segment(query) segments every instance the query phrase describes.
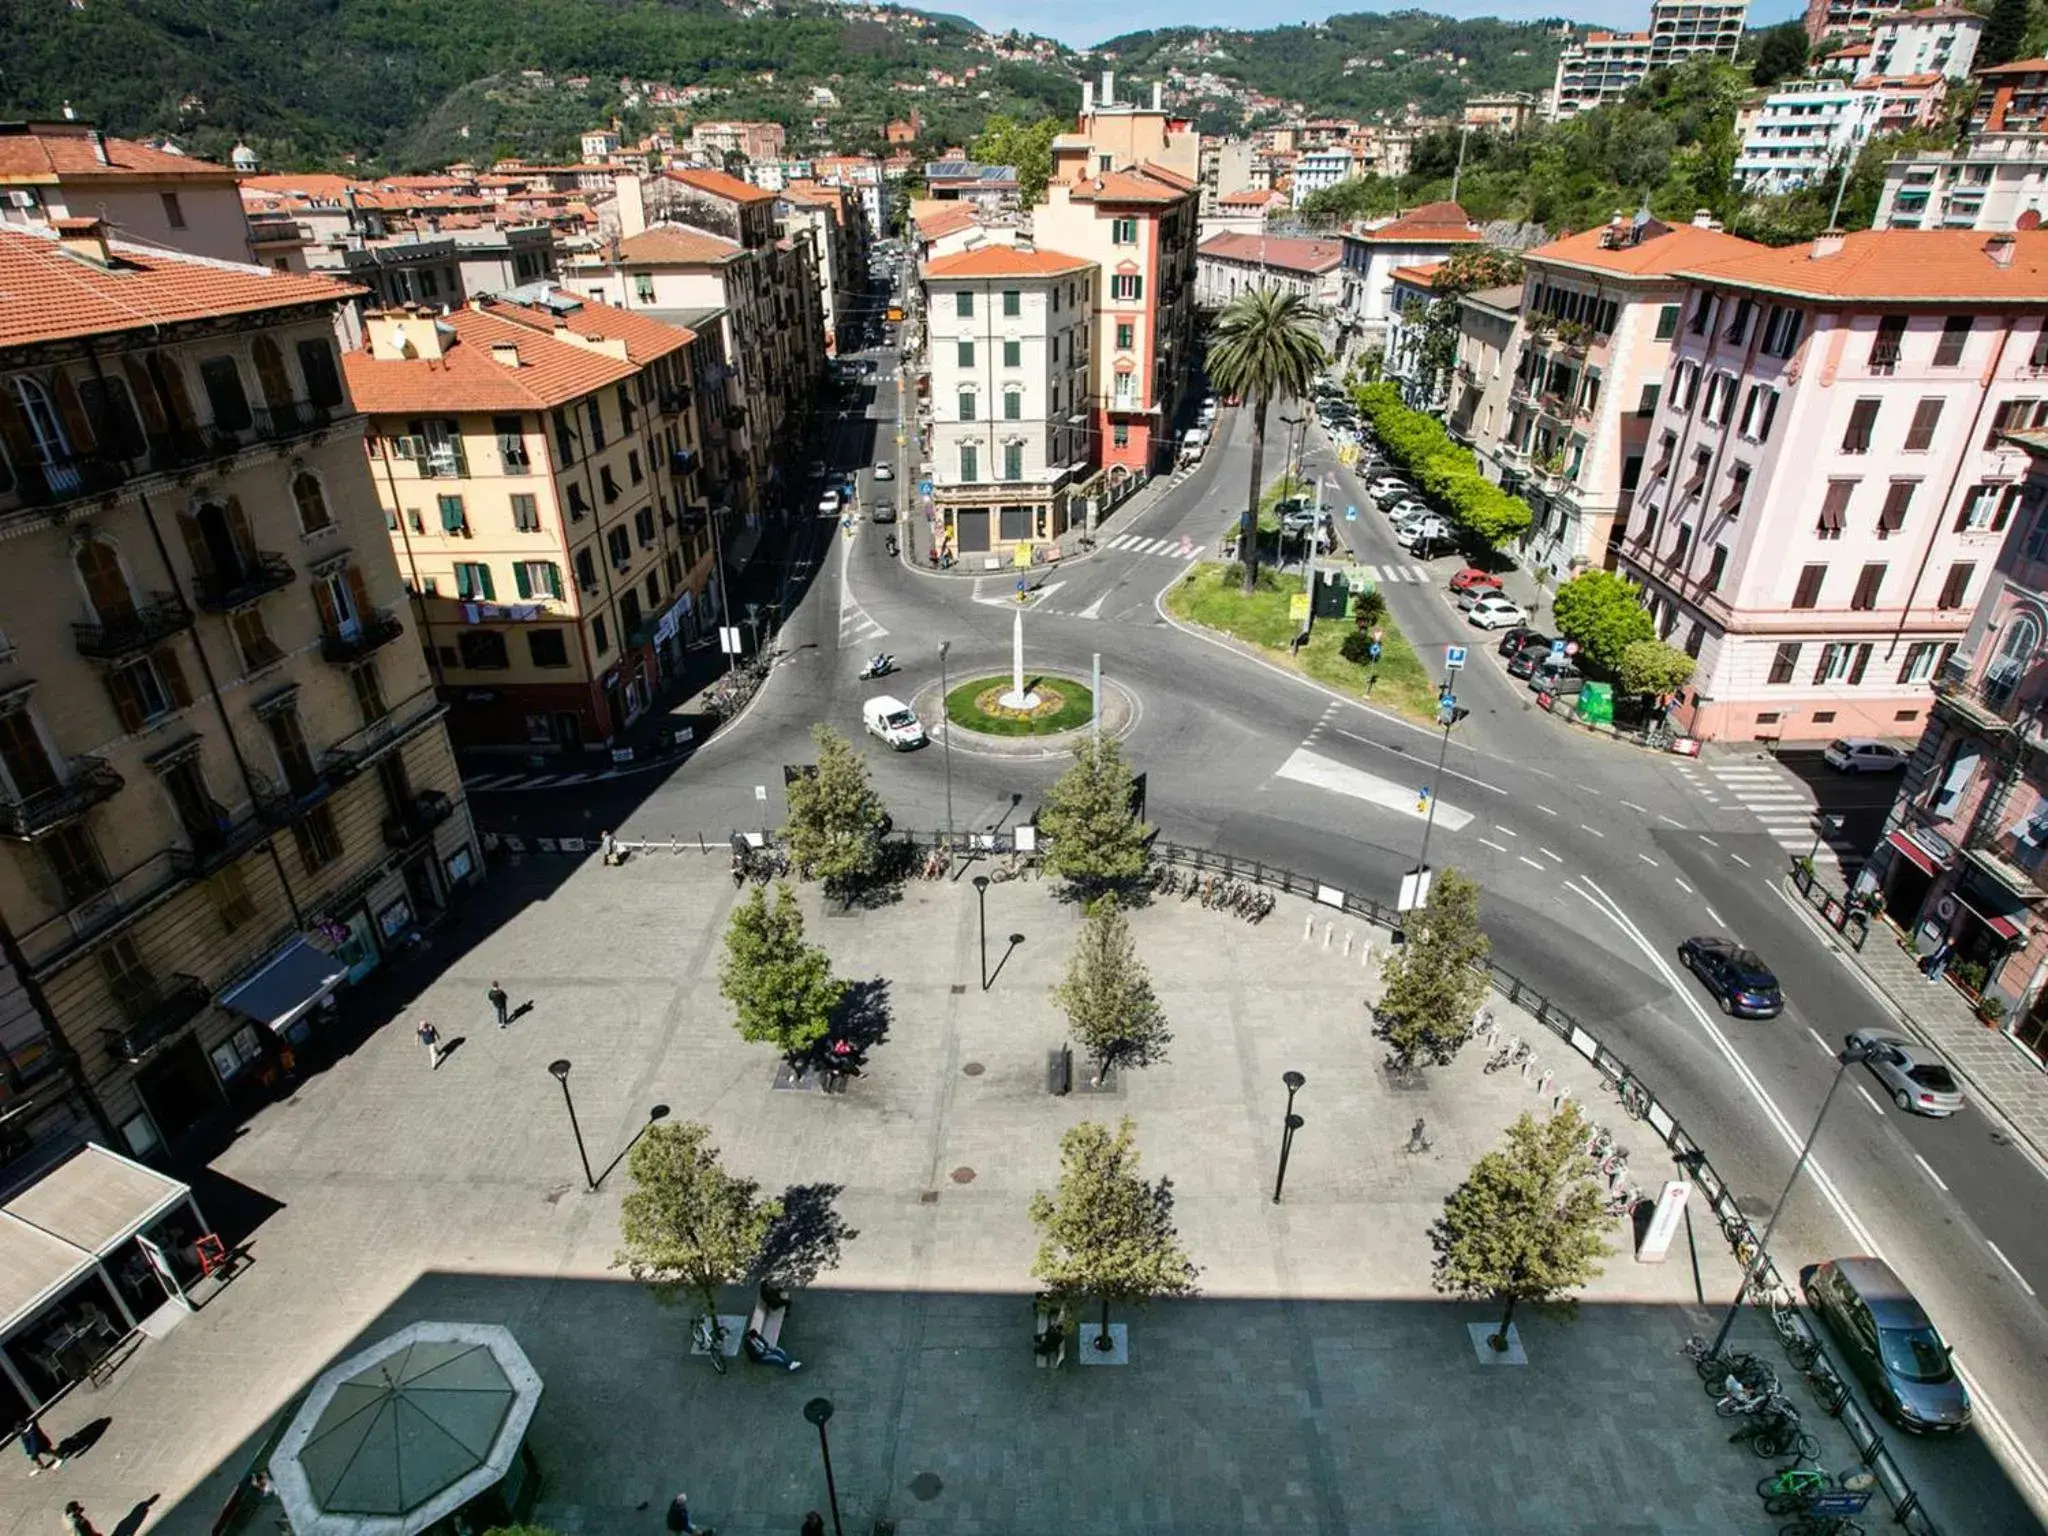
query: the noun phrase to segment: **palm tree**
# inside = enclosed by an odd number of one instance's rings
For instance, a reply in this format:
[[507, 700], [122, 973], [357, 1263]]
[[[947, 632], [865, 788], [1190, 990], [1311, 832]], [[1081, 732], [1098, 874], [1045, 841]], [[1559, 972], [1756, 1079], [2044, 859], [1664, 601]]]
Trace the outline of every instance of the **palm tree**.
[[1253, 424], [1250, 489], [1240, 528], [1239, 547], [1246, 594], [1254, 590], [1258, 555], [1258, 514], [1262, 488], [1263, 457], [1268, 409], [1275, 396], [1303, 397], [1328, 356], [1320, 337], [1320, 312], [1302, 296], [1270, 285], [1250, 289], [1229, 303], [1215, 323], [1207, 359], [1208, 377], [1217, 388], [1252, 402]]

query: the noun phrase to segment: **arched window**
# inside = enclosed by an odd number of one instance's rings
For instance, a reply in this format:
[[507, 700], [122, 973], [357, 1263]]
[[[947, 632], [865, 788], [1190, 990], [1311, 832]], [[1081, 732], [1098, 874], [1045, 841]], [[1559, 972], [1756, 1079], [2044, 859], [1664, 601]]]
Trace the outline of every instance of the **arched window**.
[[1986, 670], [1984, 684], [1986, 693], [2000, 700], [2010, 698], [2024, 681], [2040, 649], [2042, 637], [2041, 625], [2037, 616], [2027, 609], [2015, 609], [2008, 618], [1995, 655]]
[[45, 388], [36, 380], [23, 376], [16, 379], [17, 396], [40, 460], [45, 464], [57, 463], [69, 457], [70, 449], [60, 416]]
[[303, 531], [309, 535], [331, 527], [333, 519], [319, 480], [310, 471], [301, 471], [293, 478], [292, 489]]
[[102, 624], [113, 624], [133, 617], [136, 611], [133, 597], [114, 546], [100, 539], [86, 539], [79, 543], [74, 553], [74, 565], [86, 590], [89, 603]]

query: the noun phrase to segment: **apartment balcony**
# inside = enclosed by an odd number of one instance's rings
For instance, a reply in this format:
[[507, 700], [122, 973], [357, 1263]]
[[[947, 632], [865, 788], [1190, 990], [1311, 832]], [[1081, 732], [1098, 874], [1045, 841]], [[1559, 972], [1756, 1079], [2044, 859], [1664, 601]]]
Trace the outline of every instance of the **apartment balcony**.
[[122, 1032], [108, 1032], [120, 1056], [130, 1064], [137, 1064], [175, 1036], [211, 1003], [211, 994], [198, 977], [185, 973], [174, 973], [159, 990], [156, 1001]]
[[252, 433], [258, 441], [270, 443], [289, 441], [324, 429], [333, 423], [335, 413], [332, 408], [315, 404], [309, 401], [292, 401], [279, 405], [252, 409]]
[[113, 662], [124, 660], [154, 647], [171, 636], [192, 627], [194, 615], [183, 599], [174, 593], [152, 593], [128, 615], [101, 623], [73, 625], [75, 647], [81, 655], [94, 660]]
[[65, 783], [18, 799], [0, 801], [0, 837], [30, 842], [119, 793], [125, 783], [117, 771], [100, 758], [83, 757], [71, 760]]
[[27, 466], [17, 477], [19, 495], [25, 504], [38, 509], [51, 507], [77, 499], [103, 495], [116, 489], [130, 477], [126, 464], [118, 458], [97, 454], [77, 457], [66, 457]]
[[437, 826], [448, 820], [454, 812], [454, 803], [444, 791], [429, 789], [416, 793], [404, 809], [386, 818], [383, 824], [383, 834], [387, 846], [396, 851], [403, 851], [428, 838]]
[[148, 470], [157, 473], [173, 473], [201, 467], [215, 460], [231, 456], [244, 446], [239, 436], [212, 426], [181, 425], [148, 436], [143, 457]]
[[404, 634], [403, 622], [393, 613], [386, 610], [374, 610], [360, 618], [351, 628], [326, 630], [321, 637], [322, 658], [335, 665], [349, 665], [360, 661]]
[[272, 592], [280, 590], [296, 581], [298, 573], [289, 560], [280, 553], [258, 550], [237, 572], [195, 576], [194, 599], [202, 610], [222, 612], [242, 607]]
[[2002, 738], [2020, 728], [2031, 738], [2040, 736], [2039, 699], [2020, 700], [2018, 688], [1983, 678], [1943, 678], [1934, 680], [1933, 689], [1937, 708], [1957, 721], [1990, 738]]
[[422, 691], [378, 720], [342, 738], [322, 753], [322, 771], [340, 782], [352, 778], [385, 754], [442, 716], [446, 710], [431, 688]]

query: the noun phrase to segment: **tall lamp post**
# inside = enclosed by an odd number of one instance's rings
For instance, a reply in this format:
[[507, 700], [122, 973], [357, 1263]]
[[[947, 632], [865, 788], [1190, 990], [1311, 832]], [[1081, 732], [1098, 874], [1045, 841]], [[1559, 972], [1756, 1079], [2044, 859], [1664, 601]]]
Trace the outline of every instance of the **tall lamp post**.
[[1779, 1200], [1758, 1242], [1756, 1254], [1745, 1268], [1741, 1285], [1713, 1341], [1710, 1354], [1718, 1355], [1727, 1340], [1757, 1271], [1766, 1260], [1769, 1241], [1804, 1168], [1835, 1096], [1849, 1067], [1864, 1062], [1869, 1054], [1862, 1046], [1846, 1045], [1837, 1055], [1837, 1070]]
[[1283, 1132], [1276, 1182], [1272, 1199], [1273, 1203], [1281, 1203], [1284, 1183], [1294, 1133], [1305, 1125], [1304, 1119], [1293, 1112], [1294, 1097], [1305, 1084], [1305, 1076], [1298, 1071], [1290, 1070], [1283, 1074], [1283, 1082], [1288, 1092], [1287, 1104], [1283, 1119]]
[[1420, 906], [1425, 904], [1429, 880], [1427, 861], [1427, 853], [1432, 831], [1438, 795], [1443, 777], [1452, 727], [1457, 717], [1457, 708], [1451, 682], [1448, 676], [1440, 688], [1438, 700], [1439, 718], [1443, 733], [1435, 775], [1428, 789], [1424, 831], [1418, 860], [1413, 905]]
[[977, 892], [979, 912], [980, 964], [981, 990], [985, 992], [990, 988], [986, 958], [986, 892], [991, 882], [988, 876], [978, 874], [972, 881]]
[[568, 1082], [572, 1064], [568, 1058], [559, 1058], [549, 1063], [548, 1070], [561, 1086], [586, 1180], [587, 1190], [594, 1192], [597, 1186], [591, 1170]]
[[[945, 789], [947, 848], [949, 860], [953, 850], [954, 818], [950, 763], [950, 718], [941, 718]], [[943, 639], [938, 647], [942, 678], [940, 715], [946, 717], [946, 701], [949, 695], [947, 664], [951, 641]]]
[[830, 1460], [828, 1439], [826, 1426], [834, 1411], [832, 1402], [823, 1396], [808, 1400], [803, 1410], [804, 1417], [817, 1428], [835, 1536], [843, 1536], [840, 1513], [836, 1497], [836, 1488]]

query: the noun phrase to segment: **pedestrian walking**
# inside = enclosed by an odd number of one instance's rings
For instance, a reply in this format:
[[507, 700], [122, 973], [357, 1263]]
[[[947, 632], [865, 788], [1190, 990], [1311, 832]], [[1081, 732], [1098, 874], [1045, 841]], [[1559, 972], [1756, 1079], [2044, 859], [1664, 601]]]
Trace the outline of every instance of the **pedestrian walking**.
[[64, 1464], [62, 1458], [56, 1455], [53, 1445], [37, 1419], [31, 1418], [23, 1422], [18, 1434], [19, 1442], [24, 1452], [32, 1462], [31, 1476], [39, 1475], [40, 1471], [58, 1468]]
[[1921, 968], [1928, 981], [1934, 982], [1940, 979], [1953, 952], [1954, 946], [1950, 938], [1944, 937], [1935, 948], [1920, 961]]
[[83, 1507], [77, 1500], [66, 1503], [63, 1513], [65, 1536], [101, 1536], [87, 1517]]
[[509, 996], [498, 981], [492, 980], [487, 996], [495, 1011], [498, 1027], [505, 1028], [509, 1022]]
[[416, 1035], [430, 1059], [430, 1070], [437, 1070], [441, 1057], [438, 1031], [431, 1021], [422, 1018], [417, 1026]]
[[675, 1536], [688, 1536], [691, 1532], [696, 1536], [716, 1536], [715, 1528], [699, 1527], [691, 1522], [686, 1493], [678, 1492], [667, 1510], [666, 1523], [667, 1530]]

